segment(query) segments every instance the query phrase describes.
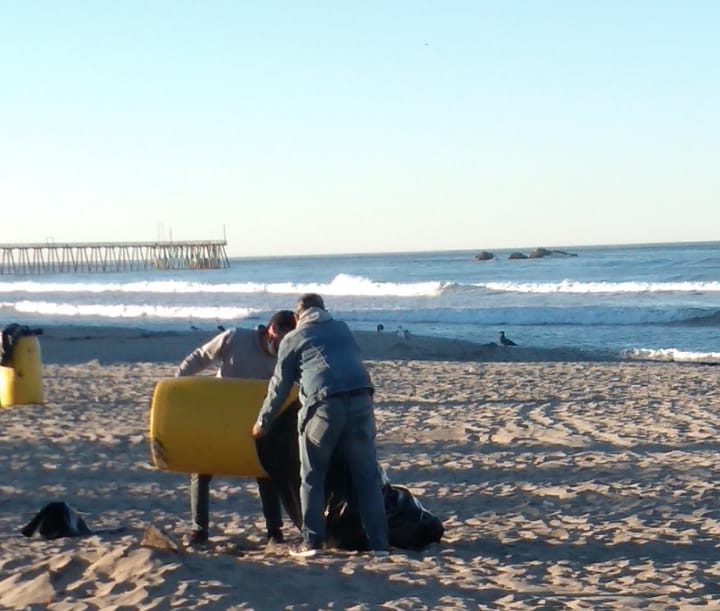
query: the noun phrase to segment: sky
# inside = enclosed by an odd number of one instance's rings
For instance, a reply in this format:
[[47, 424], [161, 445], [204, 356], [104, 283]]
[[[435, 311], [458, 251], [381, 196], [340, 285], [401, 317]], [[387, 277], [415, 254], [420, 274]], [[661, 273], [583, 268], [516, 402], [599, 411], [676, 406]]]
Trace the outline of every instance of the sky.
[[130, 241], [227, 239], [229, 256], [251, 256], [548, 247], [720, 239], [720, 3], [714, 1], [570, 0], [291, 2], [84, 0], [0, 0], [0, 243]]

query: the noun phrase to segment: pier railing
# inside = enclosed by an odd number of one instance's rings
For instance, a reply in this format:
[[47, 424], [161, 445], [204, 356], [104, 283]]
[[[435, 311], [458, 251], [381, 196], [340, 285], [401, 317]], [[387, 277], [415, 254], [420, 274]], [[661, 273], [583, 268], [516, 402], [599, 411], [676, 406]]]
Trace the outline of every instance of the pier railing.
[[112, 272], [153, 270], [214, 269], [230, 267], [225, 248], [227, 244], [225, 240], [212, 241], [185, 241], [68, 243], [0, 244], [0, 274], [37, 274], [61, 272]]

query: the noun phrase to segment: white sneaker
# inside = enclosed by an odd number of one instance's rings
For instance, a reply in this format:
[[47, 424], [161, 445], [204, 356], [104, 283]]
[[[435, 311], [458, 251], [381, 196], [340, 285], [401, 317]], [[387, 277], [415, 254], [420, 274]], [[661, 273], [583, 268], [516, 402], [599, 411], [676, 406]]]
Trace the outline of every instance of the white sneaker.
[[317, 548], [313, 547], [306, 543], [304, 543], [296, 547], [290, 547], [289, 552], [290, 556], [297, 558], [307, 558], [314, 557], [319, 554], [321, 550]]

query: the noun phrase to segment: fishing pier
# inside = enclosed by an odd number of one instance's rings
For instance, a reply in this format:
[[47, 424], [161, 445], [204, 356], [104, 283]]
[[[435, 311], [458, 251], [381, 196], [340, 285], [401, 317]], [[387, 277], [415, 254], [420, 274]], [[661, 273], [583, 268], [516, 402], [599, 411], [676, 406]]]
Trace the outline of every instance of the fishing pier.
[[224, 240], [203, 241], [108, 242], [68, 243], [0, 244], [0, 275], [88, 272], [115, 272], [152, 270], [211, 269], [229, 268], [229, 263], [225, 248], [228, 243]]

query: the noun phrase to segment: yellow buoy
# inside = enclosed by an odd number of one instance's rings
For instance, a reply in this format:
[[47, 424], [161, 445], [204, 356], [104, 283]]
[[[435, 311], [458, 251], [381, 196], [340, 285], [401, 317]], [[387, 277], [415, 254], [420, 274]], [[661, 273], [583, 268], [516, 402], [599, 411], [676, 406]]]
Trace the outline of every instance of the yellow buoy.
[[[156, 383], [151, 401], [149, 438], [153, 464], [160, 469], [175, 472], [256, 477], [267, 476], [257, 457], [256, 447], [251, 431], [267, 391], [268, 380], [247, 380], [201, 376], [162, 379]], [[284, 408], [297, 398], [297, 391], [295, 387]]]
[[40, 343], [36, 335], [27, 335], [19, 338], [13, 347], [12, 355], [10, 361], [10, 366], [0, 368], [0, 406], [5, 407], [28, 404], [42, 404], [44, 400]]

